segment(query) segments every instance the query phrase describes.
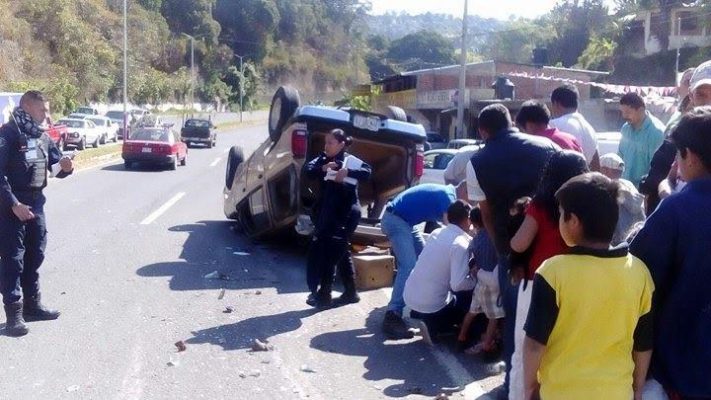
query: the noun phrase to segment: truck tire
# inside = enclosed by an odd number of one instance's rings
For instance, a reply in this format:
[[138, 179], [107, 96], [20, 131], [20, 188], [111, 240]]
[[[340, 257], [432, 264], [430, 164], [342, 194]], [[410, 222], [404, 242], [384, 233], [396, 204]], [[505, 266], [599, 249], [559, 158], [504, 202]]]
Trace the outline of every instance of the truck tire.
[[77, 146], [77, 149], [80, 150], [84, 150], [86, 147], [86, 139], [87, 138], [83, 137], [82, 138]]
[[407, 115], [403, 109], [399, 107], [393, 106], [387, 106], [387, 114], [388, 118], [400, 121], [407, 122], [408, 120]]
[[300, 105], [300, 99], [298, 91], [292, 87], [288, 86], [281, 86], [276, 92], [271, 103], [268, 123], [270, 139], [275, 143], [279, 140], [286, 123]]
[[239, 165], [244, 161], [244, 157], [242, 148], [238, 146], [233, 146], [230, 150], [226, 170], [226, 176], [225, 185], [227, 189], [231, 189], [235, 176], [236, 171]]

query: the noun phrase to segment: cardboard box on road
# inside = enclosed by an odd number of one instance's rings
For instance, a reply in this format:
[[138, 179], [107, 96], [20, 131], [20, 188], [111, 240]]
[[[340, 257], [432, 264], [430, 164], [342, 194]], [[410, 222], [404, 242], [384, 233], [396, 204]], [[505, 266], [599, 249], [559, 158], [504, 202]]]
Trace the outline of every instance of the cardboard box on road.
[[393, 282], [395, 260], [393, 256], [387, 255], [353, 255], [353, 260], [356, 272], [355, 281], [358, 290], [368, 290], [391, 286]]

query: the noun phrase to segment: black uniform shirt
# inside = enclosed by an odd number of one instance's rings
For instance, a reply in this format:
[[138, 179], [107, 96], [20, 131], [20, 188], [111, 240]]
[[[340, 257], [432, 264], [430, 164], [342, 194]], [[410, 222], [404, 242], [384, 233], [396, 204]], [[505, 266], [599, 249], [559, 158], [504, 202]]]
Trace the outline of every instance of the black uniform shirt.
[[[32, 139], [19, 131], [17, 125], [12, 121], [0, 126], [0, 209], [7, 209], [19, 202], [35, 207], [41, 207], [44, 203], [44, 197], [32, 193], [42, 189], [32, 184], [36, 173], [46, 174], [46, 171], [35, 171], [34, 164], [28, 161], [28, 141]], [[38, 157], [46, 157], [48, 170], [62, 158], [62, 154], [55, 143], [45, 134], [36, 140]], [[64, 178], [70, 174], [62, 171], [55, 176], [59, 178]]]

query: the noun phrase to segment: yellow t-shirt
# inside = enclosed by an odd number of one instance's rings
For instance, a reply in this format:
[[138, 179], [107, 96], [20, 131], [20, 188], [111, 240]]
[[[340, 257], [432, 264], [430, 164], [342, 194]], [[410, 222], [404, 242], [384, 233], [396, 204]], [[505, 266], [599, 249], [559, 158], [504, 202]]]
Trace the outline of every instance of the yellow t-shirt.
[[550, 258], [538, 269], [533, 288], [531, 307], [525, 329], [529, 337], [547, 346], [538, 372], [542, 399], [629, 400], [634, 396], [632, 384], [634, 365], [631, 352], [651, 350], [651, 303], [654, 286], [650, 273], [642, 261], [629, 254], [626, 247], [607, 250], [572, 248], [570, 254]]

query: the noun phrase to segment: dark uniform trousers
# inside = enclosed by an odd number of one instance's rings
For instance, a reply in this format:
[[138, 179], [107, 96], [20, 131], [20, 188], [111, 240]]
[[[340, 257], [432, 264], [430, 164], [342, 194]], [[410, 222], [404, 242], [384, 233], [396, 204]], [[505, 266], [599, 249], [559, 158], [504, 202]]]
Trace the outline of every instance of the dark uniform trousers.
[[[46, 220], [42, 206], [32, 208], [35, 218], [25, 222], [20, 221], [14, 214], [11, 209], [3, 210], [0, 214], [0, 290], [4, 304], [10, 304], [18, 301], [23, 297], [34, 297], [39, 291], [39, 275], [38, 271], [44, 259], [47, 240]], [[42, 196], [40, 191], [33, 196]], [[32, 201], [24, 204], [33, 205]]]

